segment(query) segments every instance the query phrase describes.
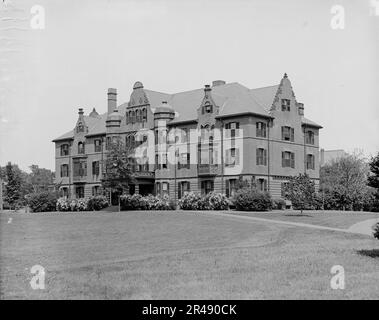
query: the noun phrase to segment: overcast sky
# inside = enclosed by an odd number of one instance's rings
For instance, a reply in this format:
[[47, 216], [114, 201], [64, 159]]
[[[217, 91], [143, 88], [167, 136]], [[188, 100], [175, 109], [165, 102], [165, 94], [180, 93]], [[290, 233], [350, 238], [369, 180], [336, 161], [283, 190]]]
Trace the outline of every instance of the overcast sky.
[[[128, 101], [134, 82], [141, 81], [147, 89], [171, 93], [199, 88], [217, 79], [240, 83], [251, 88], [277, 84], [286, 71], [293, 85], [297, 100], [304, 103], [306, 117], [322, 125], [320, 147], [327, 149], [363, 150], [367, 156], [379, 151], [379, 79], [378, 70], [379, 8], [375, 11], [368, 0], [325, 1], [237, 1], [233, 0], [213, 1], [143, 1], [93, 0], [87, 1], [61, 0], [5, 1], [0, 6], [0, 166], [11, 160], [24, 169], [33, 163], [54, 170], [54, 145], [51, 140], [73, 128], [77, 119], [77, 108], [83, 107], [86, 114], [94, 107], [101, 113], [106, 111], [106, 94], [108, 86], [118, 88], [118, 103]], [[31, 7], [37, 3], [45, 8], [46, 24], [44, 30], [34, 30], [30, 28]], [[334, 30], [331, 26], [333, 5], [342, 5], [345, 10], [345, 29]]]

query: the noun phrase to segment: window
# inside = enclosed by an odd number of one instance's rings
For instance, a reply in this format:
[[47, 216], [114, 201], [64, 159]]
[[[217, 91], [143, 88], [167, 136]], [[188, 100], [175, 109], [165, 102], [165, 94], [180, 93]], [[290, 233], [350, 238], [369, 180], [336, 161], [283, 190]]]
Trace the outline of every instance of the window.
[[76, 192], [76, 198], [84, 198], [84, 186], [77, 186], [75, 190]]
[[126, 112], [125, 117], [126, 124], [130, 123], [129, 122], [129, 114], [130, 113]]
[[295, 142], [294, 141], [294, 128], [293, 128], [286, 126], [282, 126], [282, 140], [287, 141]]
[[100, 139], [95, 139], [94, 142], [94, 147], [95, 145], [94, 149], [95, 147], [95, 152], [101, 152], [102, 142]]
[[225, 125], [226, 133], [226, 137], [229, 138], [235, 138], [233, 137], [238, 136], [238, 131], [236, 130], [239, 130], [239, 122], [230, 122]]
[[141, 120], [140, 111], [138, 110], [136, 110], [136, 122], [140, 122]]
[[85, 152], [85, 146], [84, 142], [79, 142], [78, 145], [78, 154], [84, 154]]
[[167, 169], [167, 154], [165, 153], [166, 154], [162, 154], [162, 169]]
[[306, 169], [309, 169], [314, 170], [315, 168], [315, 158], [313, 154], [307, 154], [306, 163]]
[[266, 166], [267, 164], [267, 150], [262, 148], [258, 148], [256, 151], [256, 164], [258, 165], [262, 165]]
[[233, 148], [226, 150], [226, 153], [225, 166], [230, 166], [239, 165], [239, 149], [237, 148]]
[[295, 154], [291, 152], [285, 151], [286, 152], [282, 152], [282, 167], [288, 167], [295, 168]]
[[288, 99], [282, 99], [281, 102], [282, 111], [290, 111], [290, 100]]
[[142, 111], [142, 121], [146, 122], [147, 120], [147, 109], [144, 108]]
[[63, 177], [68, 177], [69, 175], [69, 168], [68, 164], [64, 164], [62, 165], [61, 166], [61, 172], [60, 176]]
[[161, 184], [162, 183], [158, 182], [156, 184], [156, 194], [158, 197], [161, 193]]
[[234, 196], [234, 195], [236, 188], [237, 179], [228, 179], [230, 180], [226, 180], [226, 195], [227, 197], [231, 197]]
[[62, 187], [60, 190], [60, 196], [64, 198], [67, 198], [68, 196], [68, 188], [66, 187]]
[[80, 122], [77, 126], [77, 133], [85, 132], [84, 131], [84, 125], [81, 123]]
[[190, 153], [182, 153], [179, 158], [178, 167], [178, 169], [185, 168], [189, 169], [190, 167]]
[[282, 182], [281, 185], [281, 196], [282, 198], [286, 198], [287, 194], [286, 189], [288, 187], [289, 183], [287, 182]]
[[267, 191], [267, 180], [262, 178], [258, 179], [257, 180], [257, 187], [259, 191], [263, 191], [263, 192]]
[[82, 177], [87, 175], [87, 165], [86, 161], [80, 160], [79, 159], [75, 159], [73, 162], [74, 172], [74, 177]]
[[178, 183], [178, 199], [181, 199], [184, 195], [190, 191], [190, 182], [186, 181], [183, 181]]
[[101, 195], [101, 187], [99, 186], [93, 186], [92, 189], [92, 195], [94, 196]]
[[169, 183], [167, 182], [163, 182], [162, 185], [162, 195], [169, 195]]
[[98, 176], [100, 172], [100, 164], [99, 166], [100, 162], [99, 161], [95, 161], [93, 162], [92, 163], [92, 174]]
[[134, 123], [136, 120], [135, 111], [132, 111], [131, 116], [132, 123]]
[[182, 143], [186, 143], [189, 142], [189, 130], [188, 128], [185, 128], [181, 129], [181, 141]]
[[63, 144], [62, 146], [61, 144], [60, 151], [61, 156], [65, 156], [69, 155], [69, 145], [67, 144]]
[[214, 184], [212, 180], [204, 180], [206, 181], [201, 181], [201, 194], [204, 195], [209, 194], [207, 193], [213, 192], [214, 188]]
[[314, 145], [314, 132], [310, 130], [309, 130], [307, 131], [306, 132], [306, 144], [309, 144]]
[[266, 137], [266, 124], [262, 122], [257, 122], [256, 125], [256, 136], [259, 137]]
[[106, 140], [106, 149], [109, 150], [111, 146], [111, 137], [107, 137]]

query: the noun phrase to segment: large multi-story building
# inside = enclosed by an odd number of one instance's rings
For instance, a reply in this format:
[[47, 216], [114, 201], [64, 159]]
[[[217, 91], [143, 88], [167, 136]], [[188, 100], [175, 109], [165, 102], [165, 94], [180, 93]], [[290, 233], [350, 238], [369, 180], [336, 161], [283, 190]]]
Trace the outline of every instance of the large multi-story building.
[[[319, 185], [319, 130], [323, 127], [304, 117], [304, 104], [297, 101], [289, 79], [285, 73], [279, 84], [262, 88], [250, 89], [238, 83], [228, 83], [218, 80], [203, 88], [174, 94], [169, 94], [145, 89], [141, 82], [135, 82], [129, 101], [118, 105], [116, 89], [108, 88], [108, 100], [107, 113], [99, 115], [94, 108], [87, 116], [80, 107], [77, 122], [74, 129], [55, 139], [56, 181], [63, 196], [82, 198], [103, 192], [101, 182], [108, 145], [115, 139], [121, 139], [127, 145], [144, 151], [139, 152], [138, 161], [133, 166], [135, 173], [136, 183], [129, 188], [129, 193], [154, 194], [169, 194], [172, 199], [179, 199], [185, 192], [192, 191], [204, 194], [213, 191], [224, 193], [229, 197], [233, 194], [235, 185], [238, 179], [244, 179], [255, 183], [262, 190], [269, 191], [274, 198], [283, 197], [283, 188], [289, 176], [306, 173]], [[143, 149], [147, 144], [151, 147]]]

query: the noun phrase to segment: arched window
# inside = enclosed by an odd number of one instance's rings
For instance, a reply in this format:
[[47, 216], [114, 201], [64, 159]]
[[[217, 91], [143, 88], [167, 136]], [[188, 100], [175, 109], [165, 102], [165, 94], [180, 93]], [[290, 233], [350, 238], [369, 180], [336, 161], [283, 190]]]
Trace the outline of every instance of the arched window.
[[136, 122], [141, 122], [141, 115], [140, 110], [136, 110]]
[[131, 116], [132, 120], [132, 124], [133, 123], [136, 121], [135, 116], [135, 111], [132, 111], [132, 118]]
[[147, 110], [145, 107], [142, 111], [142, 121], [145, 121], [146, 123], [147, 119]]
[[127, 125], [129, 121], [128, 113], [127, 111], [125, 116], [126, 122]]
[[85, 146], [84, 142], [79, 142], [78, 145], [78, 154], [84, 154], [85, 152]]
[[129, 111], [129, 123], [133, 122], [132, 121], [132, 111]]

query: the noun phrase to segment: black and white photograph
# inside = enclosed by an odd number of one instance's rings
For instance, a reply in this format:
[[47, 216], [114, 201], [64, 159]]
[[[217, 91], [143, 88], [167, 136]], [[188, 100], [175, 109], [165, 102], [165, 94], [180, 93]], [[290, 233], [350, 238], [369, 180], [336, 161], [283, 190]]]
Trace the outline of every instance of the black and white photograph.
[[214, 316], [239, 318], [243, 314], [237, 301], [268, 300], [379, 300], [379, 0], [373, 0], [64, 0], [1, 0], [0, 9], [0, 300], [140, 300], [134, 318]]

